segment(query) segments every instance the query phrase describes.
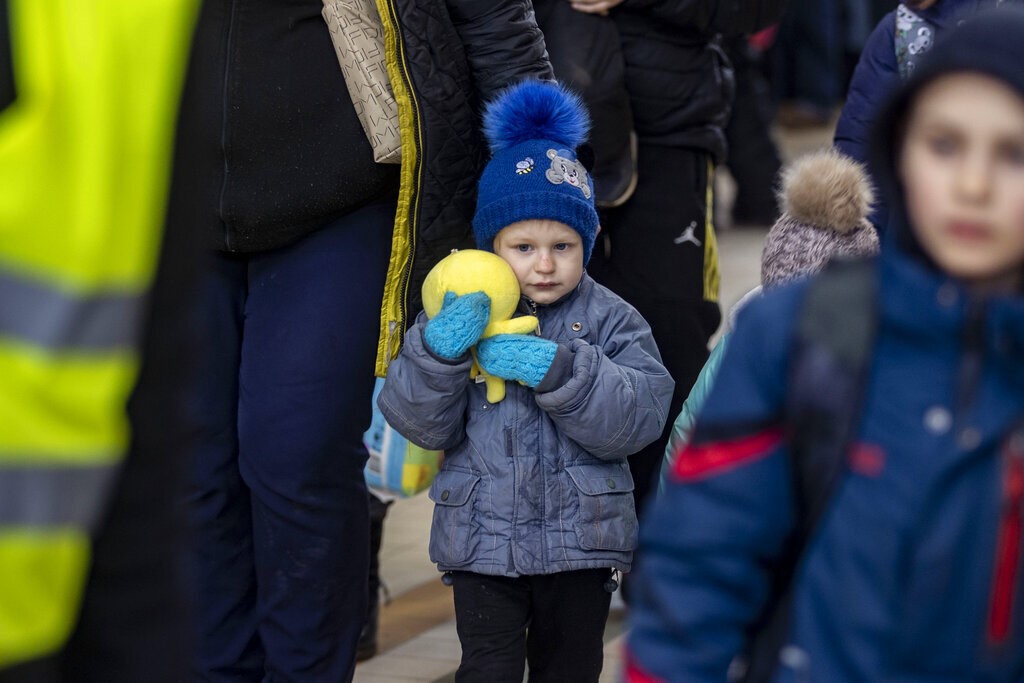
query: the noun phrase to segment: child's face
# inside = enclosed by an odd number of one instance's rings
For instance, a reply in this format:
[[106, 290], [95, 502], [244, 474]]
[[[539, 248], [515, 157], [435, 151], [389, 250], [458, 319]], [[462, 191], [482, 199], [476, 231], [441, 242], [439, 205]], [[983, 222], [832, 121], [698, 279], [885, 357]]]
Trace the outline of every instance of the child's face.
[[983, 291], [1010, 291], [1019, 287], [1024, 273], [1024, 101], [1015, 92], [997, 80], [979, 74], [957, 73], [938, 78], [918, 93], [909, 114], [898, 170], [905, 189], [908, 211], [915, 234], [926, 253], [946, 272]]
[[494, 238], [494, 251], [510, 264], [518, 280], [522, 293], [537, 304], [553, 303], [575, 288], [580, 281], [583, 271], [583, 248], [581, 236], [574, 230], [561, 222], [543, 219], [532, 219], [514, 223], [502, 229]]

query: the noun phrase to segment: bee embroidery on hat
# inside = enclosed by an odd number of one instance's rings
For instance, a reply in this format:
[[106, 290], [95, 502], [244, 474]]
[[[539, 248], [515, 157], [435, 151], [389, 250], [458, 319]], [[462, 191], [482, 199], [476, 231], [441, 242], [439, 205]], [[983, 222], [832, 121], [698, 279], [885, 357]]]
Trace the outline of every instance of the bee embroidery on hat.
[[535, 163], [532, 157], [526, 157], [526, 158], [517, 162], [515, 171], [517, 175], [524, 175], [530, 173], [534, 169]]
[[581, 190], [585, 198], [590, 199], [591, 192], [585, 167], [580, 163], [565, 156], [569, 152], [562, 150], [548, 149], [547, 156], [551, 161], [551, 166], [545, 173], [547, 180], [553, 184], [566, 183]]

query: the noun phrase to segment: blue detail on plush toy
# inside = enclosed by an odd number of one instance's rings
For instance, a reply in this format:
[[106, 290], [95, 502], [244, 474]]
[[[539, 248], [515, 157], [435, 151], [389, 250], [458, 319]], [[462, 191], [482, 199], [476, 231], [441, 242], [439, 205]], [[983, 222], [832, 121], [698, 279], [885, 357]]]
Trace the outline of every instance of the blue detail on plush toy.
[[493, 337], [481, 339], [476, 346], [476, 355], [478, 363], [487, 373], [508, 380], [519, 381], [531, 388], [536, 388], [549, 370], [557, 351], [557, 343], [537, 336], [521, 334], [501, 334]]
[[426, 323], [423, 336], [425, 342], [433, 353], [445, 359], [454, 360], [463, 356], [480, 338], [489, 321], [491, 300], [484, 292], [475, 292], [459, 296], [450, 291], [445, 294], [440, 311]]

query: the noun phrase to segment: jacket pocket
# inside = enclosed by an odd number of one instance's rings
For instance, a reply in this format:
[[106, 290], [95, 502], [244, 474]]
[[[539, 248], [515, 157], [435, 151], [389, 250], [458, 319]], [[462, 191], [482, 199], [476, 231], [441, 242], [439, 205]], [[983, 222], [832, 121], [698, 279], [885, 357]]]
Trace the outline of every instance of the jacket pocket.
[[465, 470], [440, 470], [429, 491], [429, 497], [435, 504], [431, 528], [429, 548], [431, 561], [446, 566], [455, 566], [467, 563], [471, 558], [473, 544], [472, 531], [473, 493], [481, 477]]
[[634, 487], [632, 477], [625, 462], [607, 464], [570, 465], [566, 470], [578, 493], [578, 513], [574, 521], [580, 545], [583, 549], [596, 550], [633, 551], [637, 542], [637, 523], [632, 492]]

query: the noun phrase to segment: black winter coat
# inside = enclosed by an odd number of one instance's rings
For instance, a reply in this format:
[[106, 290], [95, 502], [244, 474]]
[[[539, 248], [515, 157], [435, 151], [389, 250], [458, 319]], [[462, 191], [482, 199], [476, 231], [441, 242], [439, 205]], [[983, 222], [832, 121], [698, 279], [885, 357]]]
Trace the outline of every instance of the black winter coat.
[[536, 24], [530, 0], [384, 0], [391, 12], [383, 17], [386, 33], [398, 37], [396, 44], [387, 44], [390, 77], [398, 104], [402, 134], [401, 186], [394, 230], [392, 253], [384, 295], [379, 336], [377, 374], [383, 375], [391, 358], [396, 357], [406, 328], [422, 307], [419, 290], [428, 270], [454, 247], [473, 247], [471, 221], [475, 208], [477, 180], [489, 156], [480, 129], [480, 110], [500, 89], [525, 78], [554, 79], [542, 35]]
[[475, 207], [477, 179], [489, 155], [479, 129], [481, 105], [502, 88], [524, 78], [554, 79], [541, 32], [536, 25], [530, 0], [385, 0], [384, 27], [389, 74], [399, 107], [402, 142], [402, 166], [375, 164], [345, 86], [321, 11], [323, 0], [207, 0], [198, 24], [180, 118], [175, 180], [169, 220], [205, 225], [215, 249], [247, 254], [284, 247], [334, 219], [376, 199], [399, 196], [380, 323], [377, 371], [381, 376], [399, 348], [408, 321], [420, 310], [420, 286], [428, 270], [453, 247], [472, 246], [471, 220]]
[[195, 218], [206, 227], [211, 247], [230, 252], [258, 252], [287, 245], [343, 214], [397, 187], [398, 168], [375, 164], [343, 80], [321, 9], [322, 0], [205, 0], [197, 26], [180, 116], [179, 151], [187, 167], [178, 169], [196, 201]]
[[641, 140], [648, 143], [703, 149], [720, 161], [724, 161], [726, 148], [724, 131], [734, 94], [734, 81], [731, 67], [719, 43], [721, 38], [752, 33], [778, 20], [786, 6], [786, 0], [626, 0], [611, 12], [619, 29], [626, 70], [626, 84], [630, 94], [636, 131]]
[[[258, 252], [287, 245], [357, 207], [398, 191], [399, 167], [375, 163], [348, 94], [321, 11], [322, 0], [206, 0], [198, 24], [180, 117], [179, 156], [197, 204], [194, 218], [209, 226], [213, 247], [230, 252]], [[408, 70], [420, 111], [428, 165], [433, 175], [421, 189], [427, 242], [441, 229], [431, 224], [457, 203], [459, 218], [472, 215], [463, 186], [475, 187], [475, 177], [485, 157], [477, 129], [479, 100], [520, 76], [551, 78], [541, 35], [533, 23], [529, 0], [389, 0], [400, 26]], [[465, 237], [469, 225], [462, 225], [460, 237]], [[434, 163], [438, 153], [446, 163]]]

